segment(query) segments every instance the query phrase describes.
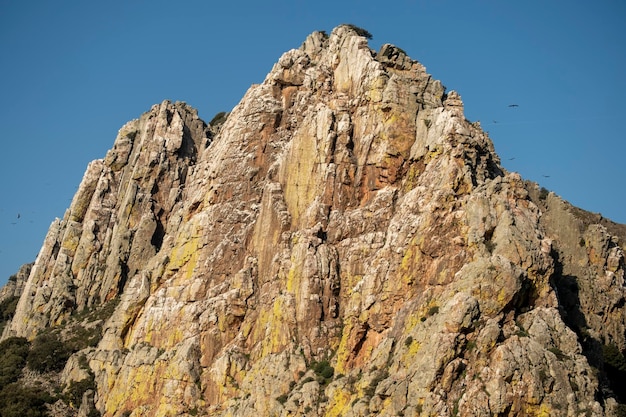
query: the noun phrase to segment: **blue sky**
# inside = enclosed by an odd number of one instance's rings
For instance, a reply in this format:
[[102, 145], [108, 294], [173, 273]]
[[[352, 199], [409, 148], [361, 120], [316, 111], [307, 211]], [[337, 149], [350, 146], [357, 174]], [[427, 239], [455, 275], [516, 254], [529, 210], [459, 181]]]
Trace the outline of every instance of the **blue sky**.
[[260, 83], [283, 52], [300, 45], [308, 34], [316, 30], [330, 31], [340, 23], [352, 23], [374, 34], [369, 46], [377, 50], [383, 43], [393, 43], [426, 66], [429, 73], [463, 97], [467, 119], [480, 122], [490, 135], [506, 169], [516, 171], [580, 207], [625, 224], [626, 137], [622, 125], [626, 112], [626, 3], [621, 0], [578, 1], [542, 0], [519, 1], [471, 0], [326, 1], [283, 0], [214, 2], [187, 0], [176, 1], [34, 1], [0, 0], [0, 130], [3, 161], [0, 165], [0, 285], [24, 263], [35, 260], [51, 221], [64, 214], [90, 160], [102, 158], [112, 145], [119, 127], [165, 99], [185, 101], [197, 109], [206, 122], [218, 112], [232, 109], [252, 83]]

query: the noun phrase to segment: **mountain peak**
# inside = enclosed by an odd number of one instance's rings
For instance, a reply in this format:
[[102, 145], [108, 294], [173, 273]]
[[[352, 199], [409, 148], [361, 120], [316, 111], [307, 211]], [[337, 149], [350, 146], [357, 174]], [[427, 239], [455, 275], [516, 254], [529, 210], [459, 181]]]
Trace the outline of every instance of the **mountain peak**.
[[44, 330], [68, 341], [68, 329], [87, 325], [100, 331], [95, 344], [76, 346], [62, 373], [63, 384], [91, 379], [95, 394], [82, 403], [106, 416], [130, 415], [520, 415], [611, 414], [623, 399], [608, 359], [602, 357], [602, 345], [619, 360], [625, 347], [624, 253], [604, 225], [582, 220], [564, 202], [502, 168], [487, 133], [464, 117], [460, 94], [446, 89], [400, 48], [385, 43], [377, 53], [368, 48], [369, 31], [342, 24], [329, 35], [316, 31], [298, 48], [284, 53], [261, 84], [253, 85], [217, 130], [205, 124], [187, 104], [165, 101], [121, 129], [110, 152], [90, 165], [66, 216], [51, 227], [4, 336], [35, 338]]

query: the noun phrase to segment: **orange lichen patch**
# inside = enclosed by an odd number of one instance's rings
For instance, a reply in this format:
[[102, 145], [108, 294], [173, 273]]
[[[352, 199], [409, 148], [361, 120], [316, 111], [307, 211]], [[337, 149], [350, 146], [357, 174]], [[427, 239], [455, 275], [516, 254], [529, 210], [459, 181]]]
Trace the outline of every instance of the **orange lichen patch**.
[[375, 331], [368, 326], [367, 323], [362, 323], [356, 319], [352, 319], [357, 323], [348, 323], [344, 328], [342, 337], [337, 352], [336, 372], [341, 373], [345, 373], [357, 367], [363, 366], [371, 357], [372, 352], [376, 348], [383, 338], [382, 334]]
[[296, 86], [285, 86], [281, 91], [282, 102], [283, 108], [284, 110], [288, 110], [293, 104], [294, 103], [295, 97], [298, 91], [298, 87]]

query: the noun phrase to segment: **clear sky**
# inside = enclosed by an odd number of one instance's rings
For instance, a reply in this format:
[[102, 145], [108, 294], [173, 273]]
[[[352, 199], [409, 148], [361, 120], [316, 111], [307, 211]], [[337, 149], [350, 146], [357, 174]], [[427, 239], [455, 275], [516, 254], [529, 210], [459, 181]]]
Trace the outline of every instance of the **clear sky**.
[[100, 1], [0, 0], [0, 126], [2, 162], [0, 168], [0, 285], [22, 265], [35, 259], [51, 222], [64, 214], [89, 162], [105, 156], [121, 126], [165, 99], [184, 101], [198, 109], [200, 116], [207, 122], [218, 112], [232, 110], [251, 84], [261, 82], [283, 52], [300, 46], [308, 34], [316, 30], [330, 31], [340, 23], [352, 23], [374, 34], [369, 46], [377, 50], [383, 43], [393, 43], [426, 66], [427, 70], [448, 88], [462, 94], [467, 119], [480, 122], [490, 135], [506, 169], [516, 171], [580, 207], [625, 224], [626, 136], [623, 126], [626, 112], [626, 8], [624, 0], [523, 0], [408, 0], [386, 1], [327, 0], [205, 1], [118, 0]]

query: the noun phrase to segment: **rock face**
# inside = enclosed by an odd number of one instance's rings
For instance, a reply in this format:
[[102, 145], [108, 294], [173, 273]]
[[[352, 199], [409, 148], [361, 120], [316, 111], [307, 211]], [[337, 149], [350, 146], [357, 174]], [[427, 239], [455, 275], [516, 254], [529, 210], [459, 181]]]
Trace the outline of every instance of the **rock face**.
[[[284, 53], [262, 84], [252, 86], [221, 127], [207, 126], [187, 104], [164, 102], [122, 128], [106, 159], [92, 162], [66, 215], [52, 225], [22, 293], [15, 315], [4, 335], [32, 338], [44, 328], [58, 327], [85, 310], [114, 306], [98, 346], [76, 353], [86, 358], [97, 389], [84, 397], [104, 416], [161, 416], [165, 415], [262, 416], [575, 415], [616, 415], [623, 398], [603, 348], [609, 346], [623, 358], [626, 325], [623, 247], [604, 225], [582, 221], [568, 204], [501, 168], [491, 141], [478, 124], [465, 120], [461, 98], [428, 75], [424, 67], [390, 44], [375, 53], [355, 28], [341, 25], [330, 34], [312, 33], [300, 48]], [[62, 375], [66, 382], [80, 379], [77, 361], [70, 358]]]
[[21, 266], [17, 273], [9, 278], [6, 285], [0, 289], [0, 302], [1, 302], [9, 298], [20, 297], [23, 292], [24, 286], [29, 276], [33, 264], [26, 264]]
[[30, 295], [21, 298], [13, 325], [14, 332], [19, 335], [31, 337], [42, 328], [57, 325], [74, 311], [100, 305], [120, 294], [129, 278], [146, 268], [146, 264], [160, 249], [167, 227], [174, 220], [188, 173], [192, 169], [199, 148], [205, 148], [208, 142], [208, 130], [195, 111], [185, 105], [164, 102], [137, 120], [127, 123], [120, 131], [113, 147], [104, 160], [96, 160], [89, 165], [78, 190], [63, 219], [52, 224], [23, 293]]

